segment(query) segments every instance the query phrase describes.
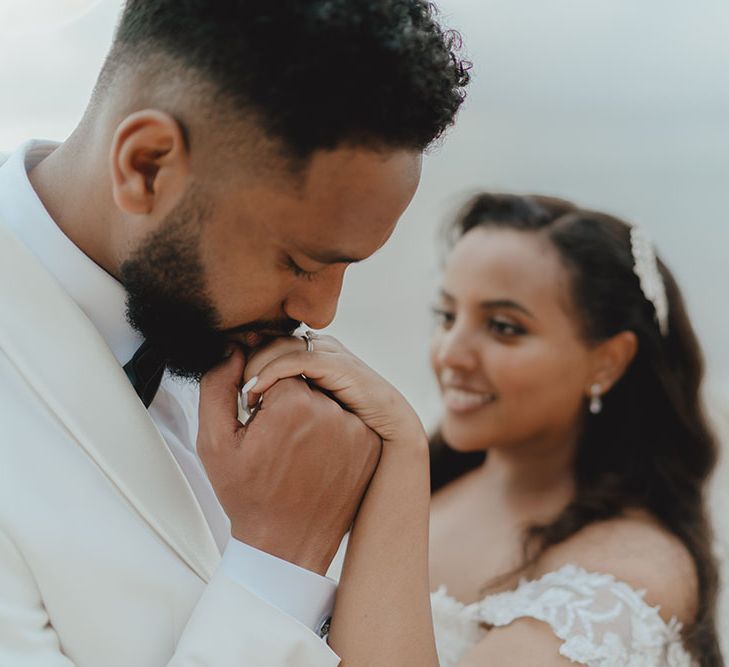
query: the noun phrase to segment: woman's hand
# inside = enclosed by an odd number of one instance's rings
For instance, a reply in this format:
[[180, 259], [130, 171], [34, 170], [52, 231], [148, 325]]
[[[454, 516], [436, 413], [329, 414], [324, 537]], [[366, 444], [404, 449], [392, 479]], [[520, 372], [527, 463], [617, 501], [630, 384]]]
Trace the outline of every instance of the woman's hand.
[[[391, 664], [403, 666], [434, 667], [438, 664], [432, 628], [427, 560], [428, 546], [429, 472], [426, 434], [413, 409], [397, 390], [331, 336], [314, 338], [312, 352], [306, 351], [306, 341], [293, 338], [278, 340], [252, 357], [246, 367], [245, 378], [259, 377], [251, 392], [262, 395], [280, 380], [304, 375], [310, 382], [356, 416], [382, 439], [383, 445], [380, 459], [353, 524], [339, 588], [329, 642], [345, 664], [351, 667]], [[262, 411], [265, 416], [265, 396]]]
[[413, 409], [403, 396], [388, 382], [348, 350], [337, 340], [330, 336], [317, 336], [313, 341], [313, 351], [306, 351], [306, 340], [298, 338], [281, 338], [255, 354], [246, 365], [245, 382], [257, 377], [257, 382], [249, 394], [256, 394], [251, 399], [252, 404], [279, 380], [286, 378], [304, 376], [313, 384], [328, 393], [342, 405], [357, 416], [371, 429], [379, 435], [384, 443], [411, 442], [426, 446], [426, 436], [422, 425]]

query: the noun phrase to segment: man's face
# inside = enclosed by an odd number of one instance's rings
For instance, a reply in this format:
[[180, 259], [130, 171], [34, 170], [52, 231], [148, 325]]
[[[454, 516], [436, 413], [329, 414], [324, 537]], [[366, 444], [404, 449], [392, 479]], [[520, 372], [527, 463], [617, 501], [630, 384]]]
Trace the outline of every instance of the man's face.
[[186, 377], [199, 377], [223, 358], [226, 347], [233, 341], [253, 349], [273, 336], [290, 334], [302, 321], [314, 328], [323, 328], [333, 321], [345, 271], [350, 263], [367, 258], [385, 243], [415, 192], [420, 177], [421, 155], [405, 150], [380, 153], [354, 148], [343, 148], [315, 154], [302, 176], [284, 174], [277, 178], [231, 176], [212, 190], [194, 184], [156, 230], [147, 236], [121, 268], [121, 279], [128, 293], [128, 317], [133, 326], [166, 357], [171, 371]]

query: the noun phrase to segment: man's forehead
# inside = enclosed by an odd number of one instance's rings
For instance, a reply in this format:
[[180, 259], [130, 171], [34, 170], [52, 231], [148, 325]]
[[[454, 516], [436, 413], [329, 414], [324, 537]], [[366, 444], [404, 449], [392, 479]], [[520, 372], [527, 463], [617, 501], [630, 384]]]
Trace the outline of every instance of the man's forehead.
[[285, 245], [299, 256], [303, 256], [317, 263], [324, 264], [352, 264], [360, 262], [368, 258], [376, 252], [387, 242], [394, 230], [399, 216], [399, 212], [390, 219], [378, 218], [364, 215], [346, 219], [336, 218], [332, 219], [327, 216], [313, 218], [291, 229], [291, 234], [284, 233], [281, 237]]
[[420, 179], [421, 155], [413, 151], [395, 150], [385, 153], [376, 152], [363, 149], [340, 149], [315, 156], [309, 166], [303, 194], [310, 202], [337, 210], [340, 214], [356, 216], [358, 212], [367, 217], [385, 215], [393, 208], [402, 210], [412, 197]]
[[[276, 244], [321, 264], [356, 263], [372, 255], [388, 240], [417, 187], [420, 159], [418, 154], [407, 151], [396, 151], [388, 157], [366, 151], [343, 155], [336, 151], [313, 159], [305, 187], [294, 192], [263, 182], [241, 193], [241, 203], [253, 220], [258, 219]], [[321, 178], [325, 171], [330, 178]], [[332, 170], [332, 164], [341, 168]]]

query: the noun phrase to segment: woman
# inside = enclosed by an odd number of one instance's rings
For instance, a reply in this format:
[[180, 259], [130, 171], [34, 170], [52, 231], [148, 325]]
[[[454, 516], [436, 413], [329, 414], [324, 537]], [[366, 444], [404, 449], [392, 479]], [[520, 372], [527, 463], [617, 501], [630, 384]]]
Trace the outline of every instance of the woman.
[[[446, 448], [435, 452], [433, 471], [437, 491], [432, 502], [429, 586], [427, 564], [427, 496], [422, 428], [402, 396], [332, 339], [318, 339], [314, 353], [304, 353], [291, 341], [279, 342], [248, 365], [247, 374], [259, 373], [257, 392], [264, 392], [277, 379], [303, 373], [353, 411], [384, 439], [382, 459], [354, 525], [339, 590], [330, 641], [346, 665], [474, 666], [481, 665], [661, 665], [722, 664], [714, 626], [717, 577], [703, 501], [704, 486], [715, 460], [715, 446], [699, 407], [700, 354], [675, 283], [642, 235], [618, 220], [549, 198], [482, 195], [471, 203], [453, 227], [455, 243], [447, 262], [431, 359], [446, 404], [440, 439], [469, 458], [466, 468]], [[433, 610], [440, 657], [435, 652], [428, 599], [429, 587], [434, 591]]]
[[[431, 523], [431, 582], [439, 591], [433, 601], [442, 653], [442, 664], [488, 664], [501, 655], [502, 646], [541, 656], [534, 664], [569, 664], [567, 658], [587, 664], [686, 665], [686, 649], [703, 665], [721, 664], [714, 623], [717, 576], [704, 500], [705, 482], [715, 463], [716, 449], [700, 407], [701, 356], [676, 284], [643, 235], [617, 219], [550, 198], [485, 195], [474, 198], [453, 227], [455, 246], [450, 254], [437, 313], [440, 324], [433, 341], [432, 364], [443, 393], [445, 409], [433, 462], [434, 494]], [[484, 463], [468, 461], [471, 471], [460, 475], [458, 457], [443, 447], [444, 441], [461, 453], [488, 452]], [[481, 644], [461, 663], [467, 636]], [[454, 600], [480, 604], [466, 609]], [[500, 626], [486, 634], [483, 625]]]

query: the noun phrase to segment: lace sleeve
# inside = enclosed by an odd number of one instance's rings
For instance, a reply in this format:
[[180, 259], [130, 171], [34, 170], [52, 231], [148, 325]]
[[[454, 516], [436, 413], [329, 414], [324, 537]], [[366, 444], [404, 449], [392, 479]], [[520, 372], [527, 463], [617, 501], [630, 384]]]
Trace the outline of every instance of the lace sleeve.
[[479, 603], [479, 618], [482, 623], [496, 627], [508, 625], [516, 619], [529, 617], [545, 622], [562, 641], [560, 653], [574, 662], [593, 667], [691, 667], [693, 663], [682, 645], [680, 634], [681, 625], [675, 618], [666, 624], [658, 613], [659, 608], [649, 606], [643, 598], [645, 591], [637, 591], [610, 575], [591, 573], [572, 565], [568, 565], [535, 581], [522, 581], [516, 590], [489, 596]]

